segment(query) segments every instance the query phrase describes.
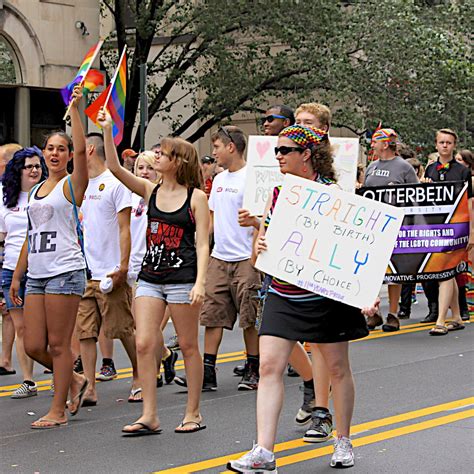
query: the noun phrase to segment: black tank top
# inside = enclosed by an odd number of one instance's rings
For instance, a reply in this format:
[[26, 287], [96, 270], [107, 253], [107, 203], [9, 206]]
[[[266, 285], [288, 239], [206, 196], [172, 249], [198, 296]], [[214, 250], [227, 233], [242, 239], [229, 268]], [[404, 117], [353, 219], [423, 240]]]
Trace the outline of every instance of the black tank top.
[[191, 199], [194, 188], [188, 189], [187, 198], [181, 209], [171, 212], [164, 212], [156, 207], [156, 195], [160, 185], [157, 185], [151, 195], [147, 212], [148, 220], [146, 236], [147, 249], [143, 261], [139, 278], [148, 282], [159, 284], [194, 283], [197, 275], [197, 257], [195, 243], [195, 234], [196, 226], [191, 207]]

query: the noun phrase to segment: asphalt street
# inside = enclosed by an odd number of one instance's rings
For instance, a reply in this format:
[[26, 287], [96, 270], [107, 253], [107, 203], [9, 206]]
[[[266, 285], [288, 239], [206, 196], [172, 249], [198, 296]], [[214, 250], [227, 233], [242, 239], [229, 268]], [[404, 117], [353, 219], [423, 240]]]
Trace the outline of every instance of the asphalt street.
[[[69, 421], [69, 426], [46, 431], [30, 430], [29, 424], [47, 411], [50, 400], [50, 377], [36, 366], [36, 375], [41, 387], [38, 396], [23, 400], [12, 400], [9, 395], [21, 380], [18, 375], [0, 377], [0, 473], [141, 473], [150, 472], [173, 473], [223, 473], [227, 461], [250, 449], [255, 438], [255, 392], [237, 392], [238, 378], [233, 376], [231, 369], [243, 359], [241, 331], [236, 330], [225, 334], [218, 363], [218, 391], [202, 395], [202, 413], [207, 429], [195, 434], [175, 434], [174, 429], [182, 419], [187, 394], [174, 383], [157, 390], [160, 417], [163, 430], [161, 435], [130, 439], [121, 437], [121, 427], [139, 417], [141, 405], [126, 403], [131, 381], [130, 366], [119, 343], [115, 345], [115, 360], [119, 375], [118, 379], [98, 384], [99, 402], [96, 407], [81, 409], [80, 413]], [[351, 357], [357, 390], [356, 406], [353, 422], [353, 438], [356, 460], [352, 473], [470, 473], [474, 471], [474, 324], [468, 323], [465, 330], [450, 333], [442, 337], [429, 337], [428, 330], [431, 326], [418, 323], [426, 313], [426, 299], [420, 295], [418, 305], [414, 305], [411, 319], [404, 321], [401, 332], [387, 334], [377, 330], [365, 339], [351, 344]], [[329, 465], [332, 446], [330, 442], [314, 445], [301, 442], [304, 428], [295, 426], [294, 417], [303, 400], [299, 379], [285, 376], [286, 398], [280, 421], [276, 449], [280, 473], [333, 473]], [[181, 356], [177, 363], [178, 373], [182, 373], [183, 366]]]

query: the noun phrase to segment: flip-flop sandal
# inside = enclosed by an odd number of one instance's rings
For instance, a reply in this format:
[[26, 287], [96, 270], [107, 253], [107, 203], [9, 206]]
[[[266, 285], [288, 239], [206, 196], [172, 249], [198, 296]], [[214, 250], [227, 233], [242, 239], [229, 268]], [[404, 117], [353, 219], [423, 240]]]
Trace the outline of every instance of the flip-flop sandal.
[[[175, 433], [193, 433], [206, 429], [206, 425], [202, 425], [201, 423], [193, 421], [189, 421], [187, 422], [183, 422], [175, 429]], [[179, 428], [184, 428], [186, 425], [195, 425], [194, 428], [188, 429], [181, 429]]]
[[14, 369], [9, 370], [2, 366], [0, 368], [0, 376], [9, 375], [14, 375], [16, 374], [16, 370]]
[[97, 405], [97, 401], [90, 400], [86, 399], [84, 399], [81, 406], [84, 407], [92, 407]]
[[465, 325], [454, 321], [449, 323], [448, 323], [446, 327], [448, 331], [455, 331], [465, 329]]
[[50, 420], [45, 418], [41, 418], [37, 420], [33, 423], [41, 423], [43, 422], [48, 424], [44, 425], [40, 425], [42, 424], [37, 425], [31, 424], [31, 429], [39, 429], [37, 430], [44, 429], [42, 430], [64, 427], [68, 425], [68, 421], [62, 422], [58, 422], [54, 420]]
[[122, 429], [122, 436], [125, 437], [136, 437], [161, 434], [162, 433], [162, 429], [158, 428], [154, 429], [152, 429], [147, 425], [143, 423], [139, 422], [135, 422], [130, 425], [131, 426], [135, 426], [133, 425], [139, 426], [141, 427], [137, 430], [129, 431]]
[[436, 325], [429, 331], [429, 335], [434, 336], [441, 336], [446, 335], [448, 334], [448, 330], [445, 326], [437, 325]]
[[87, 378], [86, 378], [79, 392], [74, 398], [71, 402], [71, 403], [75, 403], [77, 400], [77, 405], [75, 410], [71, 411], [70, 410], [70, 415], [73, 416], [77, 415], [82, 405], [83, 398], [87, 389], [89, 382]]
[[130, 392], [129, 398], [128, 399], [128, 403], [141, 403], [143, 402], [143, 398], [135, 399], [136, 395], [141, 394], [142, 390], [141, 388], [136, 388], [138, 389], [132, 389]]

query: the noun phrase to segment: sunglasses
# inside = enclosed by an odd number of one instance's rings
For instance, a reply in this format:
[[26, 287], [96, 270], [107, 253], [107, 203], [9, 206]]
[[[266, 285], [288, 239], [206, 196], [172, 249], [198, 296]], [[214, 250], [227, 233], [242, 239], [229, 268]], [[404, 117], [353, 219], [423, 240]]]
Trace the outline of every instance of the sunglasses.
[[235, 143], [230, 133], [224, 126], [220, 126], [218, 130], [218, 133], [221, 133], [233, 143], [235, 144]]
[[302, 152], [304, 151], [304, 148], [300, 147], [295, 147], [279, 146], [281, 147], [276, 147], [274, 148], [275, 154], [276, 156], [279, 152], [282, 155], [286, 155], [290, 153], [295, 151]]
[[23, 169], [30, 171], [33, 169], [39, 170], [40, 168], [41, 170], [41, 165], [39, 164], [30, 164], [23, 166]]
[[264, 125], [266, 122], [271, 123], [276, 119], [287, 119], [287, 117], [280, 115], [274, 114], [272, 114], [261, 118], [260, 120], [262, 125]]

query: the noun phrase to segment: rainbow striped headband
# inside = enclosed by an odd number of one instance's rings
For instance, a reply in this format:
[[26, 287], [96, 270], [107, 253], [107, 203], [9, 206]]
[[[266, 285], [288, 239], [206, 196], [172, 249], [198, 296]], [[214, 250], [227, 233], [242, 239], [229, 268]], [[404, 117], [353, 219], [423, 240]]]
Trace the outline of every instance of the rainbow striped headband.
[[396, 142], [398, 137], [397, 133], [392, 129], [388, 128], [383, 128], [385, 129], [380, 129], [374, 132], [373, 137], [372, 135], [372, 140], [376, 141], [391, 142]]
[[328, 133], [323, 130], [308, 126], [292, 125], [284, 129], [279, 133], [279, 137], [286, 137], [290, 139], [296, 143], [304, 148], [310, 148], [315, 145], [328, 138]]

